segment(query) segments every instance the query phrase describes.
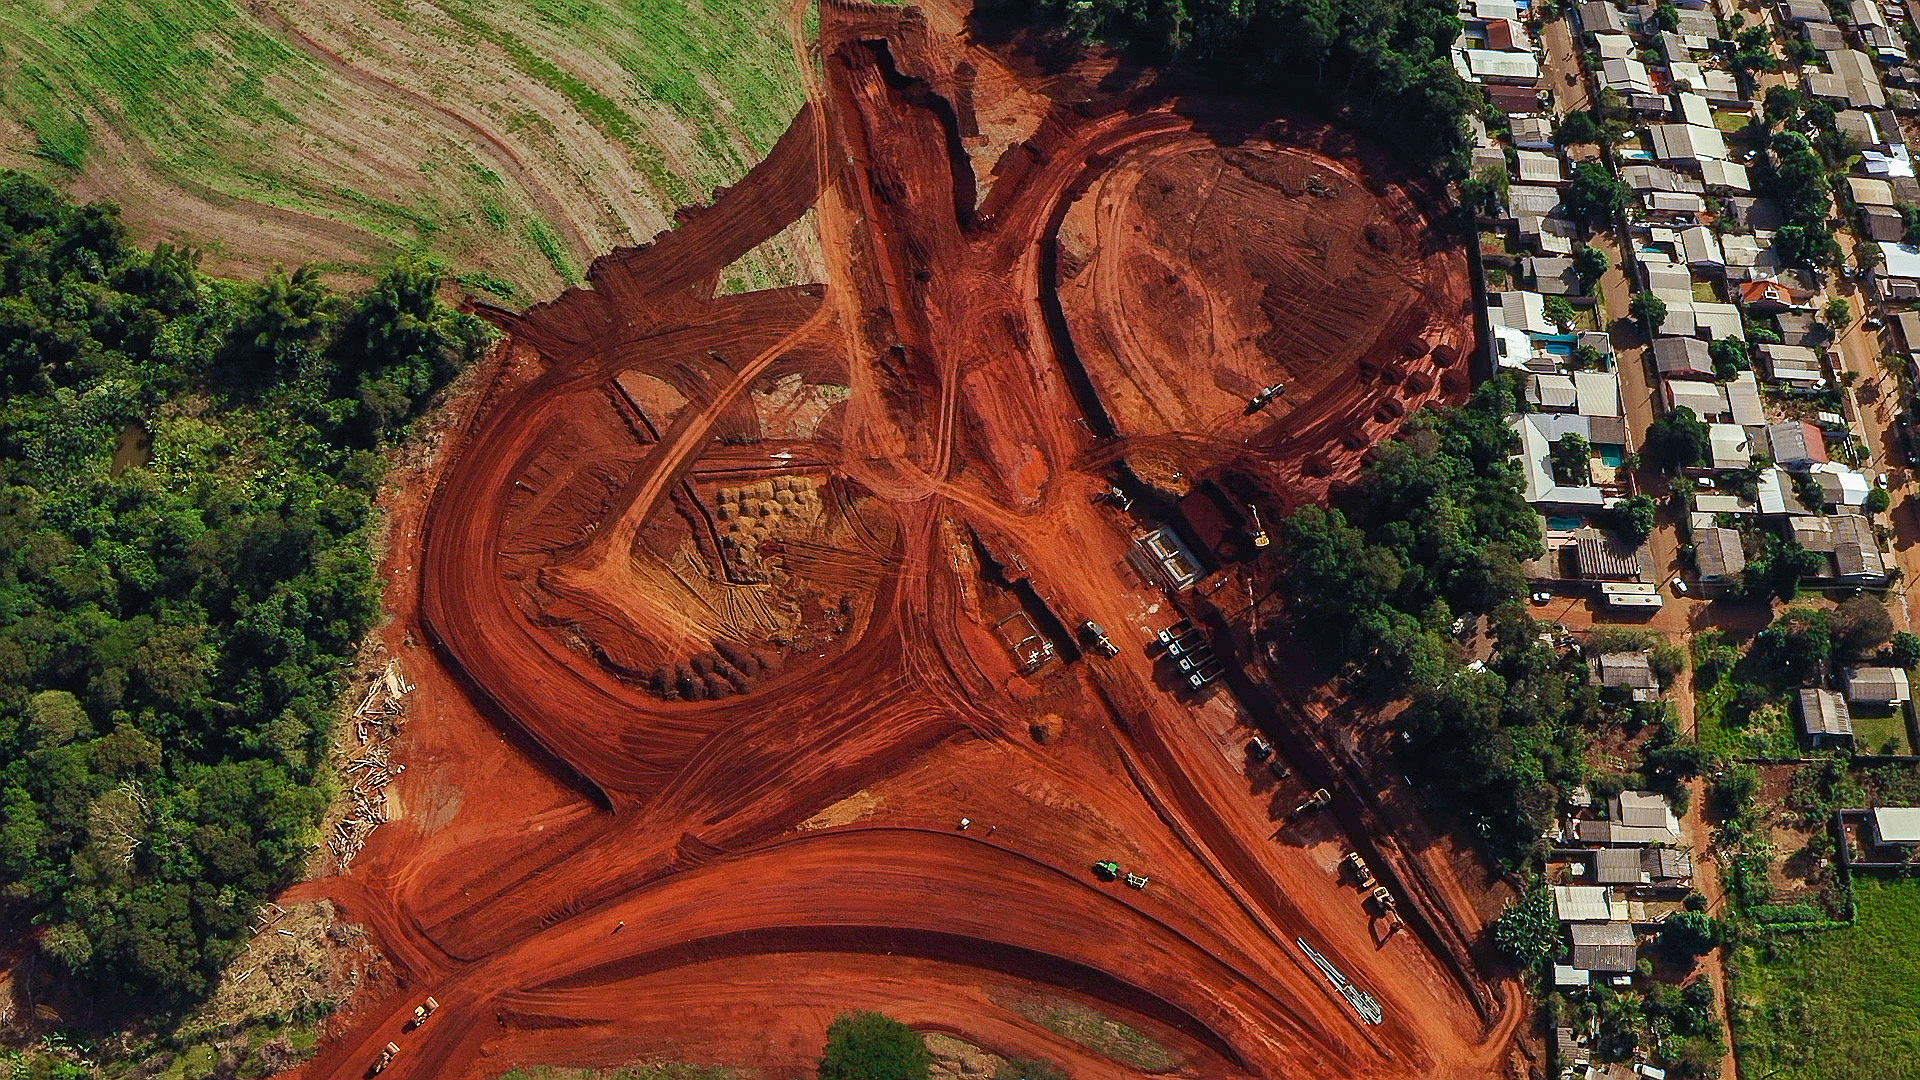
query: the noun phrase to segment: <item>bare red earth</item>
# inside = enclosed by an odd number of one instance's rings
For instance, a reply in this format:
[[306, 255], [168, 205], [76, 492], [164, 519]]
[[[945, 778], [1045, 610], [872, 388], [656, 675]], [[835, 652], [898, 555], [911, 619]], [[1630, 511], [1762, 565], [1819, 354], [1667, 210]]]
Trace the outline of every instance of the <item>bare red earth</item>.
[[[1120, 461], [1158, 453], [1192, 478], [1239, 476], [1261, 490], [1269, 510], [1321, 497], [1414, 408], [1459, 393], [1472, 332], [1463, 253], [1429, 228], [1424, 194], [1316, 123], [1250, 124], [1226, 107], [932, 33], [913, 9], [821, 4], [819, 82], [786, 138], [749, 178], [651, 245], [601, 258], [584, 288], [523, 314], [488, 312], [510, 334], [507, 359], [444, 472], [419, 546], [419, 626], [444, 668], [415, 661], [426, 702], [469, 694], [485, 721], [453, 701], [416, 716], [408, 736], [419, 765], [398, 784], [406, 807], [347, 875], [301, 888], [334, 897], [373, 931], [409, 990], [357, 1009], [303, 1076], [359, 1077], [389, 1039], [404, 1047], [387, 1077], [482, 1077], [518, 1064], [690, 1060], [804, 1074], [837, 1012], [870, 1007], [1009, 1055], [1055, 1060], [1080, 1077], [1132, 1071], [1042, 1023], [1050, 1009], [1088, 1008], [1137, 1027], [1191, 1076], [1479, 1078], [1498, 1072], [1520, 1008], [1476, 966], [1474, 894], [1406, 805], [1279, 645], [1210, 698], [1181, 697], [1143, 641], [1177, 616], [1173, 601], [1128, 565], [1135, 521], [1098, 499]], [[829, 257], [823, 285], [714, 297], [723, 267], [812, 208]], [[1008, 647], [1038, 598], [1066, 627], [1097, 619], [1123, 647], [1119, 657], [1076, 656], [1022, 676]], [[1410, 930], [1389, 935], [1335, 865], [1357, 846], [1399, 896]], [[1302, 936], [1382, 1004], [1385, 1023], [1366, 1026], [1295, 943]], [[1254, 724], [1277, 736], [1298, 774], [1280, 781], [1243, 756]], [[1180, 609], [1215, 622], [1222, 651], [1246, 649], [1223, 596], [1180, 599]], [[976, 118], [1023, 110], [1032, 132], [994, 156]], [[1144, 890], [1095, 880], [1088, 867], [1109, 858], [1153, 879]], [[1269, 411], [1244, 417], [1246, 396], [1274, 380], [1290, 389]], [[443, 1007], [425, 1027], [402, 1031], [413, 1004], [431, 993]], [[1312, 786], [1334, 791], [1329, 812], [1293, 814]]]

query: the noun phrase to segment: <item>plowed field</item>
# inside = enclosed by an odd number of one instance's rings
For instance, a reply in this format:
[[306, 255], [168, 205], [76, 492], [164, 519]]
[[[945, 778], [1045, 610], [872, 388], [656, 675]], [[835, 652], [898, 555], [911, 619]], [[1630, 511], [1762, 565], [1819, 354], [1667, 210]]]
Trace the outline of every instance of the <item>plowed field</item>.
[[[1010, 1057], [1051, 1059], [1078, 1076], [1124, 1075], [1155, 1064], [1183, 1076], [1479, 1078], [1502, 1073], [1519, 997], [1481, 974], [1474, 883], [1404, 808], [1407, 796], [1342, 729], [1341, 704], [1246, 637], [1253, 578], [1230, 541], [1193, 526], [1200, 587], [1169, 589], [1135, 542], [1170, 512], [1194, 521], [1209, 490], [1228, 519], [1250, 498], [1272, 516], [1348, 477], [1412, 409], [1462, 394], [1472, 334], [1465, 256], [1430, 227], [1431, 195], [1314, 122], [1264, 123], [1093, 61], [1043, 65], [1019, 42], [981, 45], [940, 13], [827, 2], [814, 36], [796, 5], [794, 47], [817, 54], [806, 107], [762, 164], [654, 244], [601, 257], [585, 286], [523, 313], [491, 310], [511, 350], [443, 473], [417, 550], [418, 624], [438, 664], [412, 663], [427, 700], [468, 694], [479, 714], [448, 706], [414, 720], [402, 812], [345, 876], [312, 884], [370, 928], [408, 986], [402, 997], [360, 1004], [303, 1076], [359, 1077], [389, 1039], [403, 1047], [387, 1077], [488, 1077], [521, 1063], [716, 1062], [781, 1077], [806, 1073], [836, 1012], [870, 1007]], [[728, 264], [811, 213], [824, 244], [821, 284], [717, 296]], [[1227, 672], [1199, 694], [1149, 639], [1184, 613], [1206, 628]], [[1338, 867], [1346, 850], [1363, 852], [1405, 920], [1397, 930]], [[1378, 1003], [1382, 1022], [1367, 1023], [1302, 944]], [[1163, 1052], [1127, 1063], [1089, 1028], [1128, 1033]], [[1083, 620], [1106, 627], [1120, 652], [1083, 651]], [[1280, 744], [1274, 768], [1249, 756], [1256, 728]], [[1277, 381], [1288, 388], [1268, 409], [1248, 414], [1248, 395]], [[1136, 888], [1092, 873], [1104, 859], [1148, 880]], [[416, 1031], [403, 1021], [429, 993], [443, 1008]], [[1105, 495], [1114, 482], [1138, 493], [1130, 511]], [[1325, 786], [1330, 806], [1298, 809]]]

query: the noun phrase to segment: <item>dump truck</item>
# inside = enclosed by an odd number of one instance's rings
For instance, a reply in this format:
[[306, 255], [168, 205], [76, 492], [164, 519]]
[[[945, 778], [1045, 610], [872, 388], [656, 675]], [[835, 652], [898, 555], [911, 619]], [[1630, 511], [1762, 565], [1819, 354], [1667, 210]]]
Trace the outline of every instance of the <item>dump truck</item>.
[[1252, 759], [1257, 762], [1263, 762], [1269, 759], [1273, 752], [1271, 744], [1262, 737], [1255, 737], [1247, 744], [1247, 752]]
[[1147, 876], [1136, 873], [1130, 873], [1126, 875], [1126, 884], [1131, 887], [1137, 889], [1144, 889], [1151, 879]]
[[1185, 637], [1194, 631], [1193, 623], [1189, 620], [1184, 619], [1157, 633], [1157, 640], [1163, 645], [1170, 647], [1177, 639]]
[[1296, 807], [1294, 812], [1298, 814], [1321, 808], [1331, 804], [1331, 795], [1327, 789], [1322, 788], [1314, 791], [1305, 802]]
[[1115, 862], [1109, 860], [1094, 863], [1092, 868], [1096, 877], [1104, 881], [1113, 881], [1118, 879], [1122, 873], [1121, 867]]
[[417, 1028], [422, 1025], [432, 1016], [439, 1006], [436, 998], [429, 996], [415, 1009], [409, 1026]]
[[1270, 545], [1270, 538], [1261, 522], [1256, 505], [1248, 504], [1247, 508], [1251, 519], [1250, 537], [1252, 545], [1255, 549], [1264, 549]]
[[1250, 398], [1246, 410], [1246, 414], [1250, 415], [1262, 409], [1283, 392], [1285, 388], [1284, 383], [1276, 383], [1263, 388]]
[[1380, 886], [1373, 889], [1368, 898], [1377, 913], [1384, 916], [1391, 914], [1396, 910], [1397, 903], [1391, 892], [1384, 886]]
[[400, 1048], [395, 1042], [389, 1042], [374, 1061], [370, 1070], [370, 1075], [377, 1075], [385, 1070], [400, 1052]]

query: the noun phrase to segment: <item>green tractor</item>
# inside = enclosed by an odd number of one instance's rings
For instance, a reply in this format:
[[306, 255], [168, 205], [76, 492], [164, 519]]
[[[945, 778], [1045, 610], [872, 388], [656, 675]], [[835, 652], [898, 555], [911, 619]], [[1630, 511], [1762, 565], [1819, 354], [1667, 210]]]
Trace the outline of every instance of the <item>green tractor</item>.
[[1109, 882], [1118, 880], [1123, 870], [1115, 861], [1101, 861], [1095, 863], [1092, 868], [1093, 872], [1100, 880]]

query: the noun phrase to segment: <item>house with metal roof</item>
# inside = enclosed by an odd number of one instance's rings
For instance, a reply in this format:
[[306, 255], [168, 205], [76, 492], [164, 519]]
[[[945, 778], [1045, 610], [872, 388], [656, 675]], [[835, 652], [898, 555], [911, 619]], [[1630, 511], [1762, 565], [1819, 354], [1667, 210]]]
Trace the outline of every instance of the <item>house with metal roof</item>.
[[1797, 692], [1797, 701], [1802, 730], [1813, 747], [1851, 744], [1854, 738], [1852, 719], [1846, 701], [1837, 693], [1821, 687], [1802, 687]]
[[1649, 654], [1644, 651], [1602, 653], [1595, 661], [1593, 677], [1598, 684], [1608, 689], [1622, 692], [1634, 701], [1647, 702], [1657, 700], [1660, 694], [1660, 685], [1652, 668]]
[[1710, 526], [1693, 528], [1695, 560], [1703, 584], [1716, 585], [1729, 585], [1739, 582], [1746, 565], [1742, 537], [1738, 529]]
[[1905, 669], [1893, 666], [1861, 665], [1846, 669], [1844, 676], [1847, 699], [1850, 705], [1885, 709], [1904, 704], [1912, 699], [1908, 673]]
[[1611, 973], [1634, 971], [1638, 958], [1638, 940], [1630, 922], [1607, 922], [1602, 923], [1575, 923], [1569, 928], [1573, 944], [1571, 966], [1582, 970]]

